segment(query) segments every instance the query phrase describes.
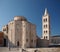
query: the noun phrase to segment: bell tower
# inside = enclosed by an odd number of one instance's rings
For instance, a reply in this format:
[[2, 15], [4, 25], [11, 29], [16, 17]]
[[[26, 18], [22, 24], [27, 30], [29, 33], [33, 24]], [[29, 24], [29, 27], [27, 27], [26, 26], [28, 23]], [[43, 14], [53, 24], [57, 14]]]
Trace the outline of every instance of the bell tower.
[[48, 13], [47, 8], [45, 8], [45, 11], [43, 16], [42, 17], [42, 39], [44, 39], [49, 40], [50, 36], [50, 17]]

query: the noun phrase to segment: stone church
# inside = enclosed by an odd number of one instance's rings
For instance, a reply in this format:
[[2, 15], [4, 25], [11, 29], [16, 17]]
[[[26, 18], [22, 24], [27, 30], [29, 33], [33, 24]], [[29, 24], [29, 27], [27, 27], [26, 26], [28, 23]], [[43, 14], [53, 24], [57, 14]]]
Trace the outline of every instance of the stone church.
[[[13, 21], [9, 22], [8, 25], [4, 26], [2, 31], [4, 32], [5, 36], [4, 38], [7, 40], [6, 44], [8, 41], [8, 45], [12, 47], [18, 47], [16, 46], [23, 47], [36, 47], [36, 26], [33, 24], [29, 22], [28, 22], [26, 18], [22, 16], [15, 16]], [[6, 39], [8, 36], [8, 40]], [[6, 28], [6, 32], [5, 30]]]
[[[37, 33], [36, 33], [36, 25], [29, 22], [24, 16], [16, 16], [14, 17], [14, 20], [9, 22], [8, 24], [2, 27], [2, 31], [3, 33], [1, 34], [0, 35], [2, 35], [2, 36], [0, 36], [0, 37], [2, 37], [2, 39], [0, 38], [1, 39], [0, 42], [3, 42], [1, 43], [2, 44], [2, 46], [9, 46], [9, 47], [20, 47], [20, 48], [36, 48], [36, 47], [48, 47], [52, 45], [59, 45], [60, 44], [60, 36], [58, 35], [57, 36], [51, 36], [51, 29], [50, 29], [50, 16], [48, 12], [47, 8], [45, 9], [44, 15], [42, 16], [42, 37], [41, 38], [37, 36]], [[2, 35], [3, 34], [3, 35]]]

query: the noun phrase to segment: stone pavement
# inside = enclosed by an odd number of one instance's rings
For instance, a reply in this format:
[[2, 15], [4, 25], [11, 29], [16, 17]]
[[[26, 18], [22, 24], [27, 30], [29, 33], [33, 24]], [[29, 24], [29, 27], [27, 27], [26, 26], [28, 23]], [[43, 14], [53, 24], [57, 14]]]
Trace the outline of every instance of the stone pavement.
[[0, 47], [0, 52], [60, 52], [60, 48], [24, 48], [26, 49], [18, 48], [10, 48], [10, 49], [7, 47]]

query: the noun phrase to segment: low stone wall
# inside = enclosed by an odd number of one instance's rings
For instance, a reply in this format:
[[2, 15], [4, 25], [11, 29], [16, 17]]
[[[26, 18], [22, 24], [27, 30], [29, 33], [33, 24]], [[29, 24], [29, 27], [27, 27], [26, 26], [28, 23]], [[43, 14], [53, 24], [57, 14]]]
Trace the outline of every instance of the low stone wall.
[[10, 49], [6, 47], [2, 47], [2, 49], [0, 46], [0, 52], [60, 52], [60, 48], [24, 48], [26, 49], [18, 48], [10, 48]]
[[27, 48], [29, 49], [24, 49], [28, 51], [26, 52], [60, 52], [60, 48], [34, 48], [36, 49], [32, 48], [33, 49], [29, 48], [31, 49]]

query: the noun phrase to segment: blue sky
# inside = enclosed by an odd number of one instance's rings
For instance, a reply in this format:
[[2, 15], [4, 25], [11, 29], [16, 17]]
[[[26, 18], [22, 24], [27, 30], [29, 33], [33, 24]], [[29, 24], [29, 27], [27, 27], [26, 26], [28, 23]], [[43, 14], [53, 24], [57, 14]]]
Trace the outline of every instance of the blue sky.
[[42, 34], [42, 17], [44, 13], [44, 9], [47, 8], [48, 10], [49, 15], [50, 13], [50, 19], [51, 33], [53, 35], [60, 35], [60, 0], [0, 0], [0, 31], [2, 28], [2, 26], [6, 25], [9, 21], [13, 20], [14, 16], [24, 16], [28, 19], [27, 20], [34, 24], [36, 24], [36, 29], [38, 36], [41, 36]]

